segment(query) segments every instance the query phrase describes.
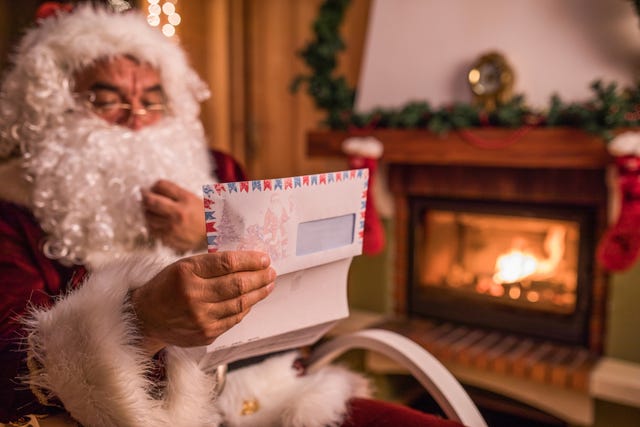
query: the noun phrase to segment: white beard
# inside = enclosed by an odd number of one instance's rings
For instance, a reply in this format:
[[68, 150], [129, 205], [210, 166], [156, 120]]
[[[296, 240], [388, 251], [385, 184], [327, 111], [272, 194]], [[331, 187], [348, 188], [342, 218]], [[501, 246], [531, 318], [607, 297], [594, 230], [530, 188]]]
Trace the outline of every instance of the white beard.
[[214, 182], [211, 162], [200, 122], [186, 122], [174, 117], [168, 117], [155, 124], [136, 131], [106, 123], [102, 119], [69, 113], [62, 125], [48, 131], [42, 140], [26, 146], [26, 165], [28, 176], [34, 183], [32, 198], [34, 214], [48, 236], [44, 249], [47, 256], [67, 264], [91, 263], [92, 259], [111, 259], [120, 257], [136, 248], [152, 245], [142, 211], [140, 189], [149, 187], [160, 178], [169, 180], [199, 195], [203, 184]]

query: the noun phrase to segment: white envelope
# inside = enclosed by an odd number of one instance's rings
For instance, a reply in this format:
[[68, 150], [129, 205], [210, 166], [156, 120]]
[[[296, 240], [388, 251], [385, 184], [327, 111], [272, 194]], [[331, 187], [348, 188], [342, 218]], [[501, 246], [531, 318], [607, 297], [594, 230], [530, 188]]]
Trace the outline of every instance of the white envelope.
[[264, 300], [255, 305], [246, 317], [207, 347], [208, 354], [219, 363], [226, 363], [253, 356], [311, 344], [316, 341], [339, 320], [348, 316], [347, 277], [352, 257], [361, 254], [368, 180], [368, 169], [352, 170], [286, 178], [207, 185], [203, 187], [209, 252], [232, 250], [260, 250], [269, 254], [274, 268], [278, 274], [273, 292]]

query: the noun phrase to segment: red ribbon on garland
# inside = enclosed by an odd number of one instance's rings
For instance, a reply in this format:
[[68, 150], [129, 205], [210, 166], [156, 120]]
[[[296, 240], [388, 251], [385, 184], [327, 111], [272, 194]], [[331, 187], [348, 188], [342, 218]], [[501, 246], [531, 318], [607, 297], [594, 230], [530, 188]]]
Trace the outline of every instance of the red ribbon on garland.
[[457, 130], [458, 134], [467, 142], [479, 148], [486, 149], [499, 149], [507, 147], [517, 142], [535, 126], [525, 125], [512, 132], [507, 138], [495, 139], [488, 139], [482, 138], [476, 135], [468, 129], [461, 129]]

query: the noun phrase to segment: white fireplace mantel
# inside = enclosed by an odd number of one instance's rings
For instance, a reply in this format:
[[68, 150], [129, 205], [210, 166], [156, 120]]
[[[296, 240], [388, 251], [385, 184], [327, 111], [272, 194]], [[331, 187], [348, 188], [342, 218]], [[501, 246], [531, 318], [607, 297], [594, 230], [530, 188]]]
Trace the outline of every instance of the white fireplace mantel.
[[590, 395], [594, 398], [630, 406], [640, 408], [640, 364], [613, 358], [605, 357], [598, 362], [592, 373], [590, 384]]

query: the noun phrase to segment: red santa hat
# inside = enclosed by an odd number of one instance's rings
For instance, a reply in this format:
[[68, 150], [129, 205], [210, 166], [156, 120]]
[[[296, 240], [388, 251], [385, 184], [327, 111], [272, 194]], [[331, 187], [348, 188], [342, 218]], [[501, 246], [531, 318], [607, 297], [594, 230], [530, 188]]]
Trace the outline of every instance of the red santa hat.
[[13, 55], [13, 67], [4, 79], [0, 92], [0, 159], [17, 153], [21, 140], [32, 140], [35, 133], [41, 132], [66, 111], [77, 106], [73, 94], [73, 77], [75, 73], [101, 59], [127, 54], [148, 63], [160, 72], [163, 86], [171, 111], [188, 119], [196, 119], [200, 111], [199, 103], [210, 95], [207, 87], [190, 66], [184, 52], [174, 39], [167, 38], [157, 29], [149, 25], [141, 13], [133, 11], [117, 13], [105, 7], [82, 3], [72, 9], [55, 7], [40, 18], [35, 26], [26, 32]]

